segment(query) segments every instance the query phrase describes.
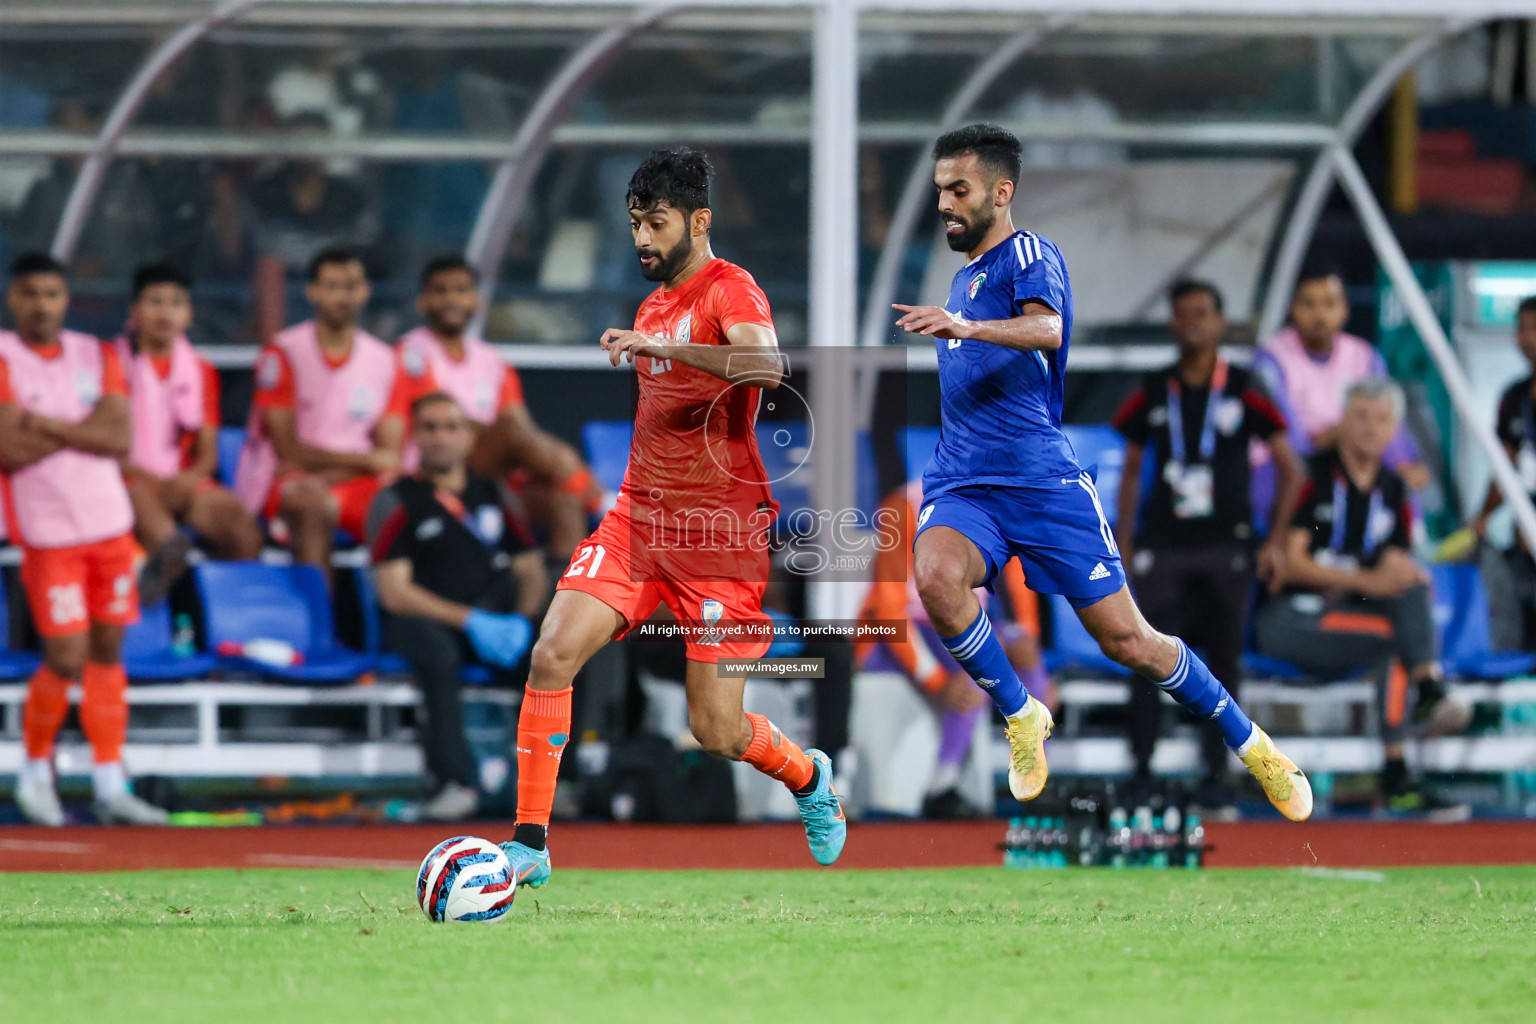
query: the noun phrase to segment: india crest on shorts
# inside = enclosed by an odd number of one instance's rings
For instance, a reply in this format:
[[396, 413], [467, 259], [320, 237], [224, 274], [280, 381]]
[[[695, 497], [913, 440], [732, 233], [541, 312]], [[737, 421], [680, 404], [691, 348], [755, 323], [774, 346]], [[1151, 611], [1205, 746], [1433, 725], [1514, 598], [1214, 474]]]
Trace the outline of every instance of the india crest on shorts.
[[722, 603], [714, 599], [707, 598], [702, 601], [700, 606], [701, 620], [705, 628], [698, 642], [702, 645], [718, 646], [724, 638], [722, 633], [712, 630], [723, 618], [724, 608]]

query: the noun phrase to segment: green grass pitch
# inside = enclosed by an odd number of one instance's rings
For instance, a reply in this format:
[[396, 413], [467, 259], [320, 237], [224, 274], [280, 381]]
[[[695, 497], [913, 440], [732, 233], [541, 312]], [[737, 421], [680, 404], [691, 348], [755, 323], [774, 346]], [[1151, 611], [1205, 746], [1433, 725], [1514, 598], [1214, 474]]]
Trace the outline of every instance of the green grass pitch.
[[491, 925], [431, 925], [415, 907], [410, 871], [207, 871], [0, 876], [0, 1019], [21, 1022], [280, 1022], [679, 1022], [1055, 1022], [1530, 1021], [1536, 1002], [1536, 868], [1425, 869], [1326, 877], [1283, 871], [1010, 871], [998, 870], [749, 873], [557, 871], [548, 889], [522, 892], [508, 919]]

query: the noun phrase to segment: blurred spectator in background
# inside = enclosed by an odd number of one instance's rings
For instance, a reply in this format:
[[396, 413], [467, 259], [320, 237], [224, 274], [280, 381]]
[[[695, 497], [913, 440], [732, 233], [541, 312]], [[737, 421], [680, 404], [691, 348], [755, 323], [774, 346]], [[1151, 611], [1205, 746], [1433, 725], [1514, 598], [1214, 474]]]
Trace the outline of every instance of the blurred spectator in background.
[[[1246, 369], [1228, 364], [1219, 351], [1228, 326], [1220, 293], [1206, 281], [1181, 281], [1169, 289], [1170, 331], [1179, 349], [1177, 363], [1148, 376], [1120, 409], [1113, 425], [1127, 439], [1116, 533], [1139, 605], [1154, 628], [1190, 638], [1235, 698], [1242, 675], [1242, 653], [1255, 568], [1267, 579], [1281, 573], [1288, 516], [1301, 485], [1301, 466], [1286, 437], [1284, 418]], [[1151, 680], [1139, 677], [1132, 680], [1128, 727], [1137, 781], [1149, 786], [1152, 760], [1163, 716], [1161, 693]], [[1255, 559], [1256, 532], [1250, 497], [1249, 447], [1254, 441], [1268, 446], [1279, 476], [1275, 529]], [[1220, 731], [1205, 721], [1200, 732], [1204, 775], [1197, 799], [1210, 810], [1231, 807], [1235, 800], [1225, 781], [1230, 758]], [[1150, 491], [1142, 496], [1143, 461], [1150, 446], [1153, 460]]]
[[[77, 278], [128, 278], [145, 252], [162, 252], [162, 230], [156, 198], [145, 179], [142, 161], [117, 159], [108, 165], [78, 240], [72, 273]], [[77, 155], [55, 159], [48, 175], [34, 183], [12, 223], [12, 245], [19, 250], [49, 251], [83, 159]], [[55, 99], [51, 113], [54, 129], [91, 135], [99, 129], [100, 116], [80, 97], [66, 96]]]
[[349, 249], [329, 249], [318, 254], [310, 264], [306, 294], [315, 311], [314, 318], [277, 333], [257, 358], [255, 398], [251, 409], [248, 437], [237, 472], [236, 490], [249, 511], [269, 517], [276, 540], [291, 544], [297, 561], [316, 564], [328, 575], [336, 528], [362, 540], [367, 510], [376, 493], [399, 472], [405, 422], [411, 400], [433, 387], [423, 366], [410, 373], [392, 348], [357, 326], [357, 318], [369, 299], [369, 285], [361, 256]]
[[[1409, 777], [1404, 746], [1410, 734], [1441, 735], [1462, 731], [1470, 721], [1470, 708], [1445, 695], [1427, 574], [1411, 553], [1414, 515], [1405, 481], [1382, 461], [1401, 424], [1406, 400], [1400, 387], [1388, 378], [1374, 377], [1351, 386], [1337, 431], [1337, 445], [1312, 456], [1287, 541], [1284, 594], [1268, 600], [1256, 620], [1259, 651], [1331, 679], [1379, 666], [1385, 763], [1381, 779], [1381, 796], [1389, 812], [1455, 820], [1467, 815], [1466, 805], [1448, 805]], [[1410, 716], [1406, 683], [1416, 687], [1417, 697]], [[1393, 658], [1407, 670], [1407, 679], [1389, 669]]]
[[[895, 670], [905, 675], [929, 698], [939, 716], [940, 741], [937, 762], [922, 805], [923, 817], [943, 819], [980, 817], [984, 810], [971, 805], [959, 791], [961, 771], [972, 747], [977, 724], [991, 706], [988, 697], [946, 651], [918, 596], [913, 568], [912, 529], [922, 502], [921, 481], [911, 481], [888, 496], [877, 515], [901, 538], [900, 542], [878, 550], [870, 588], [860, 612], [861, 623], [900, 623], [900, 641], [859, 644], [860, 667], [866, 671]], [[988, 615], [999, 621], [999, 635], [1027, 690], [1042, 701], [1048, 700], [1049, 679], [1038, 656], [1038, 622], [1013, 629], [1000, 628], [1007, 622], [998, 601], [981, 587], [975, 591]], [[1034, 606], [1033, 595], [1026, 589], [1018, 560], [1011, 560], [999, 574], [999, 589], [1014, 595], [1014, 612], [1029, 618]]]
[[464, 728], [460, 699], [461, 667], [477, 663], [503, 670], [515, 668], [525, 659], [549, 588], [541, 554], [531, 549], [531, 538], [496, 482], [468, 471], [467, 460], [474, 436], [469, 419], [452, 396], [436, 391], [416, 399], [411, 409], [413, 446], [419, 454], [419, 469], [379, 492], [368, 513], [367, 536], [381, 605], [390, 614], [384, 626], [388, 645], [407, 660], [426, 702], [427, 722], [419, 734], [429, 772], [439, 789], [423, 808], [425, 818], [451, 820], [473, 816], [479, 805], [478, 777]]
[[193, 318], [190, 277], [167, 263], [141, 266], [134, 275], [130, 319], [125, 331], [114, 342], [130, 395], [133, 435], [123, 472], [134, 510], [135, 536], [148, 555], [140, 571], [140, 599], [147, 607], [160, 603], [186, 568], [192, 541], [180, 526], [193, 530], [220, 557], [239, 560], [258, 559], [262, 545], [261, 529], [235, 496], [217, 483], [220, 381], [214, 367], [197, 354], [185, 335]]
[[[476, 162], [408, 162], [389, 165], [384, 171], [381, 208], [391, 259], [401, 266], [418, 266], [430, 255], [459, 246], [469, 237], [487, 190], [487, 166]], [[465, 135], [469, 131], [461, 85], [463, 77], [437, 50], [408, 53], [404, 77], [394, 82], [393, 128], [403, 132]]]
[[[1342, 331], [1350, 312], [1341, 275], [1329, 269], [1305, 269], [1297, 282], [1289, 312], [1291, 323], [1267, 341], [1254, 359], [1253, 368], [1287, 420], [1293, 448], [1303, 456], [1335, 447], [1346, 393], [1357, 382], [1390, 375], [1381, 354], [1368, 341]], [[1400, 427], [1385, 453], [1385, 462], [1416, 492], [1428, 485], [1431, 476], [1410, 433]]]
[[[301, 274], [315, 255], [337, 238], [346, 238], [358, 243], [370, 242], [376, 230], [363, 190], [352, 180], [329, 173], [324, 159], [305, 159], [287, 162], [252, 185], [252, 204], [256, 217], [256, 244], [261, 255], [277, 259], [288, 274]], [[308, 111], [286, 119], [284, 126], [292, 132], [323, 134], [329, 127], [323, 115]]]
[[[1496, 416], [1496, 433], [1529, 495], [1536, 501], [1536, 371], [1510, 384], [1501, 397]], [[1513, 545], [1506, 558], [1520, 604], [1522, 647], [1536, 650], [1536, 565], [1522, 535], [1516, 529]], [[1528, 363], [1536, 370], [1536, 295], [1520, 302], [1517, 313], [1516, 344]], [[1486, 540], [1489, 518], [1504, 504], [1504, 497], [1495, 480], [1490, 480], [1481, 510], [1470, 525], [1478, 538]]]
[[[439, 388], [454, 397], [469, 418], [474, 443], [469, 462], [475, 471], [498, 480], [519, 471], [522, 494], [536, 517], [547, 525], [552, 555], [562, 563], [568, 561], [576, 546], [588, 533], [587, 512], [600, 510], [604, 491], [572, 446], [537, 426], [525, 404], [520, 377], [485, 340], [466, 334], [480, 307], [479, 273], [459, 256], [433, 260], [422, 271], [417, 307], [426, 323], [401, 336], [397, 344], [404, 362], [424, 367]], [[414, 468], [415, 451], [407, 448], [406, 469]]]

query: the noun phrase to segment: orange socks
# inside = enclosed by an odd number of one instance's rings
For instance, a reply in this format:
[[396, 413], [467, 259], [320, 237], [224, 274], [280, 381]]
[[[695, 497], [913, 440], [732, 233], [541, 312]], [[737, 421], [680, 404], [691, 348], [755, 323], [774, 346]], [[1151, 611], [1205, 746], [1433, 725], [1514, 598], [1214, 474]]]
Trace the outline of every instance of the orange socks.
[[81, 726], [93, 750], [93, 760], [98, 764], [120, 761], [127, 728], [128, 710], [125, 696], [127, 685], [126, 672], [121, 664], [102, 664], [86, 661], [83, 674], [83, 698], [80, 713]]
[[556, 691], [527, 688], [520, 712], [517, 733], [518, 791], [517, 822], [547, 827], [550, 820], [561, 756], [568, 743], [572, 718], [572, 686]]
[[762, 715], [747, 713], [746, 717], [752, 728], [752, 738], [741, 760], [760, 771], [781, 781], [792, 790], [799, 790], [808, 786], [814, 776], [814, 765], [805, 752]]
[[45, 759], [50, 756], [56, 735], [69, 710], [68, 689], [69, 681], [59, 676], [45, 665], [38, 668], [30, 680], [23, 711], [23, 724], [24, 740], [27, 757], [34, 760]]

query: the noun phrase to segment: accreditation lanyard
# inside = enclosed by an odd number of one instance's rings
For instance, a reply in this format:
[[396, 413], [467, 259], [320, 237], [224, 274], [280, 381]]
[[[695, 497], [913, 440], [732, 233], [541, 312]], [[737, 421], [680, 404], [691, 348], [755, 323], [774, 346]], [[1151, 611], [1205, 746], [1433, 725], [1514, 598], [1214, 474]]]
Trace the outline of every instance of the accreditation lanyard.
[[[1199, 445], [1200, 460], [1209, 464], [1213, 459], [1216, 445], [1218, 413], [1228, 376], [1228, 366], [1225, 360], [1218, 358], [1211, 379]], [[1171, 461], [1179, 465], [1187, 465], [1187, 454], [1182, 406], [1182, 386], [1176, 371], [1167, 381], [1167, 399]]]
[[[1334, 515], [1330, 548], [1341, 555], [1345, 553], [1345, 541], [1348, 519], [1348, 483], [1340, 476], [1336, 476], [1334, 483]], [[1362, 530], [1361, 549], [1361, 562], [1369, 561], [1379, 546], [1375, 539], [1373, 528], [1385, 508], [1380, 489], [1373, 487], [1370, 493], [1368, 513]]]
[[438, 503], [486, 546], [492, 546], [492, 541], [481, 529], [476, 517], [469, 515], [468, 510], [459, 496], [443, 488], [434, 488], [434, 496]]

